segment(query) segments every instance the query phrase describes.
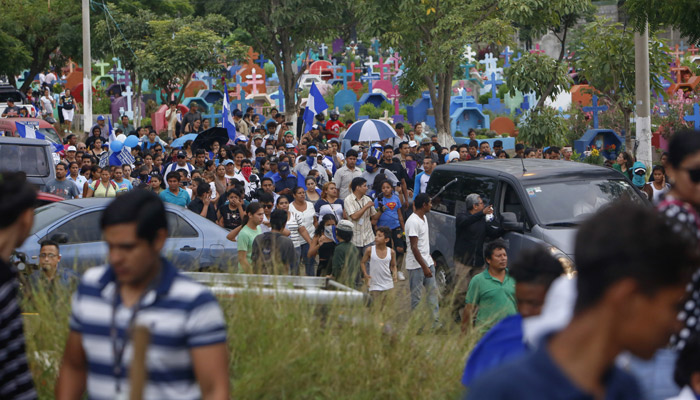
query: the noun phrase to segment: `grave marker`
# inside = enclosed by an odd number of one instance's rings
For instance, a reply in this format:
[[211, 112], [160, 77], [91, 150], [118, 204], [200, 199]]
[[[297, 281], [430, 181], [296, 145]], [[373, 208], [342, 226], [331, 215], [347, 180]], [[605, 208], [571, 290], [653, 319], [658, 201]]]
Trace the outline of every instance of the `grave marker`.
[[531, 49], [530, 52], [532, 54], [541, 54], [545, 53], [545, 51], [540, 49], [540, 43], [536, 44], [535, 49]]
[[609, 108], [606, 105], [598, 106], [598, 97], [594, 94], [592, 97], [592, 106], [582, 107], [583, 111], [588, 112], [593, 112], [593, 128], [598, 130], [599, 125], [598, 112], [605, 111]]
[[133, 93], [130, 86], [126, 86], [126, 91], [121, 93], [122, 95], [126, 97], [127, 103], [127, 109], [125, 113], [124, 111], [124, 115], [127, 115], [130, 120], [133, 120], [133, 116], [134, 116], [132, 108], [132, 97]]
[[264, 69], [265, 64], [270, 60], [266, 59], [265, 59], [263, 54], [261, 52], [260, 55], [256, 62], [260, 67]]
[[514, 54], [514, 52], [510, 51], [510, 47], [508, 46], [506, 46], [506, 47], [502, 53], [501, 52], [501, 56], [503, 56], [504, 60], [504, 68], [510, 67], [510, 56]]
[[252, 74], [246, 75], [247, 82], [251, 85], [252, 85], [252, 94], [255, 95], [259, 93], [258, 90], [258, 86], [259, 84], [263, 84], [266, 82], [261, 78], [264, 77], [260, 74], [257, 74], [255, 68], [252, 69]]
[[241, 107], [240, 106], [241, 111], [245, 112], [245, 111], [249, 105], [253, 104], [255, 102], [252, 100], [247, 100], [246, 97], [247, 93], [243, 90], [241, 90], [239, 94], [239, 99], [234, 100], [229, 103], [232, 104], [234, 108], [238, 108], [239, 104]]
[[693, 109], [694, 113], [690, 115], [686, 115], [683, 117], [685, 121], [692, 122], [694, 123], [694, 129], [696, 130], [700, 130], [700, 104], [696, 103], [695, 103], [693, 107]]
[[322, 57], [326, 58], [326, 52], [328, 48], [325, 44], [326, 43], [322, 43], [320, 47], [319, 48], [321, 52]]

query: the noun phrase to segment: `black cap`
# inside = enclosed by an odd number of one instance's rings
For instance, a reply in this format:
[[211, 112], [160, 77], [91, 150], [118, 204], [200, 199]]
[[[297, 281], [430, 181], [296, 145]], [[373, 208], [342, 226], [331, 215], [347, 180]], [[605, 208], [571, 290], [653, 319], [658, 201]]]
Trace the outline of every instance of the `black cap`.
[[364, 161], [368, 164], [377, 164], [378, 162], [377, 158], [373, 156], [370, 156]]
[[138, 156], [136, 157], [135, 158], [134, 164], [136, 165], [143, 164], [144, 162], [142, 158], [143, 157]]
[[177, 154], [177, 158], [186, 158], [187, 155], [186, 152], [182, 151], [179, 151]]

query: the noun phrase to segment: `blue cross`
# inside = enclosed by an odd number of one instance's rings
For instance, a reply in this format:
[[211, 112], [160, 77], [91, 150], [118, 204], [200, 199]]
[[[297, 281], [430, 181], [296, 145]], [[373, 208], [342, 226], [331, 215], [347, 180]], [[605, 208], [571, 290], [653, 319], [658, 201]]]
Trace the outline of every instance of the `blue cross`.
[[685, 115], [684, 118], [685, 121], [692, 122], [694, 123], [694, 129], [696, 130], [700, 130], [700, 104], [696, 103], [695, 103], [693, 107], [694, 114], [690, 115]]
[[343, 79], [343, 88], [347, 90], [347, 78], [352, 77], [355, 75], [352, 73], [347, 72], [347, 69], [345, 65], [342, 65], [340, 69], [341, 69], [341, 72], [335, 74]]
[[207, 74], [201, 78], [207, 83], [208, 89], [213, 90], [214, 88], [213, 83], [216, 79]]
[[254, 62], [261, 66], [260, 67], [264, 69], [264, 65], [270, 60], [265, 59], [263, 54], [261, 53], [258, 59]]
[[465, 79], [470, 79], [470, 69], [474, 67], [475, 65], [472, 63], [466, 63], [459, 66], [463, 67], [465, 70]]
[[520, 52], [518, 52], [517, 55], [517, 57], [513, 58], [514, 63], [515, 62], [519, 61], [522, 57], [522, 53]]
[[455, 97], [454, 99], [460, 107], [461, 108], [466, 108], [470, 103], [474, 101], [474, 97], [466, 95], [466, 90], [462, 89], [460, 91], [460, 96]]
[[245, 112], [245, 111], [248, 106], [249, 105], [254, 103], [254, 101], [252, 100], [246, 100], [246, 93], [243, 89], [240, 92], [240, 98], [235, 100], [231, 101], [230, 105], [231, 103], [236, 109], [240, 104], [241, 108], [240, 106], [241, 111]]
[[285, 105], [284, 100], [284, 94], [281, 85], [280, 85], [278, 89], [277, 98], [278, 96], [278, 102], [279, 106], [278, 107], [280, 112], [284, 112]]
[[500, 85], [504, 83], [502, 80], [498, 80], [497, 81], [495, 72], [492, 72], [490, 80], [487, 80], [483, 83], [487, 84], [491, 84], [492, 99], [493, 98], [497, 98], [497, 85]]
[[373, 86], [373, 81], [375, 80], [379, 80], [380, 78], [378, 73], [369, 73], [369, 71], [366, 75], [362, 75], [360, 78], [361, 81], [365, 81], [368, 82], [368, 92], [372, 94]]
[[216, 126], [216, 119], [221, 117], [221, 112], [218, 113], [214, 112], [213, 113], [214, 107], [211, 107], [212, 113], [208, 114], [204, 114], [203, 117], [210, 120], [211, 124], [212, 127]]
[[235, 84], [241, 87], [245, 87], [248, 86], [248, 83], [241, 80], [242, 79], [240, 75], [236, 74]]
[[681, 39], [679, 49], [680, 50], [684, 52], [688, 50], [688, 47]]
[[514, 52], [510, 51], [509, 45], [508, 47], [507, 45], [505, 49], [501, 54], [504, 58], [504, 68], [510, 67], [510, 56], [514, 54]]
[[586, 112], [593, 112], [593, 128], [598, 130], [599, 125], [598, 112], [605, 111], [608, 109], [608, 106], [602, 105], [604, 106], [598, 106], [598, 97], [594, 94], [592, 97], [592, 106], [588, 106], [581, 108]]
[[377, 56], [379, 55], [379, 51], [380, 47], [379, 41], [378, 39], [374, 39], [372, 45], [372, 47], [374, 51]]
[[237, 73], [241, 68], [237, 61], [234, 61], [234, 64], [229, 67], [228, 70], [228, 78], [231, 78], [237, 74]]

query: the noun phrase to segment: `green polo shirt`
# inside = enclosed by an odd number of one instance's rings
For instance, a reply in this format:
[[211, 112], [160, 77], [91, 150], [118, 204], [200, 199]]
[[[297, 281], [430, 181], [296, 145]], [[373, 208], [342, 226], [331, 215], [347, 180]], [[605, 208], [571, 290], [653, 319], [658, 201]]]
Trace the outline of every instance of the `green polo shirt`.
[[491, 276], [488, 268], [471, 279], [466, 296], [466, 304], [470, 304], [478, 307], [476, 318], [476, 326], [482, 329], [487, 330], [507, 316], [512, 315], [517, 313], [515, 294], [515, 281], [507, 272], [503, 282]]

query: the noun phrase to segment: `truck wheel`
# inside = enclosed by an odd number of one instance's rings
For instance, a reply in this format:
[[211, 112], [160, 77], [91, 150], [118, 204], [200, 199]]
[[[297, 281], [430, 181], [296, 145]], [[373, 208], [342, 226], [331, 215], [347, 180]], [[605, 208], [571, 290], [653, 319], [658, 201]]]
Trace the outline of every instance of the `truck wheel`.
[[453, 279], [452, 272], [447, 264], [443, 256], [439, 256], [435, 259], [436, 265], [436, 282], [441, 299], [449, 296], [452, 289], [453, 283]]

